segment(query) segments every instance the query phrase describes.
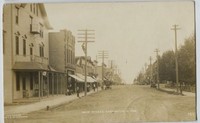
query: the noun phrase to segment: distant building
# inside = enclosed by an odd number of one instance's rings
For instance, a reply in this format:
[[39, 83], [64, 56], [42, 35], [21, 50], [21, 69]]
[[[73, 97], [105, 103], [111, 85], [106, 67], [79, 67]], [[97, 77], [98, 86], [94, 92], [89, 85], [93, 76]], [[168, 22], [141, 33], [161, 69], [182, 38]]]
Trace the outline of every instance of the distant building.
[[[85, 73], [85, 57], [83, 56], [78, 56], [80, 57], [76, 57], [76, 72], [81, 74], [84, 75]], [[91, 59], [91, 57], [88, 57], [87, 62], [87, 75], [93, 76], [94, 74], [95, 76], [95, 64]]]
[[[101, 66], [96, 66], [96, 68], [97, 76], [98, 80], [102, 82], [102, 80], [105, 80], [106, 66], [107, 68], [106, 64], [104, 64], [103, 68], [101, 64]], [[102, 71], [102, 70], [104, 70], [103, 74]], [[102, 77], [103, 76], [105, 77]]]
[[[54, 74], [59, 75], [55, 71], [49, 64], [49, 47], [48, 30], [52, 29], [48, 21], [46, 12], [43, 4], [5, 4], [3, 10], [3, 42], [4, 70], [4, 103], [12, 103], [19, 99], [30, 97], [42, 97], [47, 96], [51, 93], [52, 95], [54, 92], [58, 94], [58, 89], [62, 87], [61, 84], [63, 83], [58, 83], [58, 76], [52, 78], [49, 74], [54, 75]], [[64, 91], [62, 89], [62, 94]]]
[[87, 87], [88, 91], [93, 88], [94, 84], [96, 88], [97, 86], [98, 88], [96, 81], [97, 83], [96, 79], [96, 75], [97, 75], [95, 66], [97, 65], [97, 61], [92, 61], [91, 57], [88, 56], [86, 61], [84, 56], [77, 56], [75, 62], [76, 60], [76, 71], [75, 75], [76, 73], [77, 78], [80, 78], [80, 81], [77, 81], [77, 85], [80, 87], [81, 91], [84, 91], [85, 83], [85, 64], [87, 61], [87, 71], [86, 76], [87, 74], [86, 78], [87, 76]]

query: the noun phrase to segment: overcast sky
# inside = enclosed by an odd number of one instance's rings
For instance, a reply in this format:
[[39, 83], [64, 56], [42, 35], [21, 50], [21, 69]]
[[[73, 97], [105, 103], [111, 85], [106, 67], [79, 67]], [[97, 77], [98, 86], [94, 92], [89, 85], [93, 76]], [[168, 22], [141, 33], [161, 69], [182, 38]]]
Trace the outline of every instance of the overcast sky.
[[[54, 30], [58, 31], [61, 29], [66, 29], [71, 30], [77, 40], [77, 34], [79, 29], [90, 29], [95, 30], [95, 43], [88, 43], [88, 55], [92, 57], [92, 59], [96, 59], [96, 56], [100, 50], [107, 50], [109, 55], [109, 60], [114, 60], [114, 62], [118, 67], [121, 71], [122, 77], [127, 83], [132, 83], [134, 79], [142, 69], [144, 67], [145, 63], [149, 64], [149, 57], [152, 56], [154, 62], [156, 59], [154, 50], [157, 48], [159, 49], [161, 54], [165, 51], [170, 50], [174, 50], [174, 31], [171, 30], [173, 24], [177, 24], [182, 29], [178, 31], [178, 46], [182, 45], [185, 38], [189, 37], [190, 35], [194, 33], [194, 2], [137, 2], [115, 3], [79, 3], [45, 4], [45, 6], [50, 23], [54, 29]], [[76, 42], [76, 56], [84, 55], [80, 43]], [[97, 60], [101, 63], [100, 59]], [[107, 65], [109, 63], [106, 61]]]

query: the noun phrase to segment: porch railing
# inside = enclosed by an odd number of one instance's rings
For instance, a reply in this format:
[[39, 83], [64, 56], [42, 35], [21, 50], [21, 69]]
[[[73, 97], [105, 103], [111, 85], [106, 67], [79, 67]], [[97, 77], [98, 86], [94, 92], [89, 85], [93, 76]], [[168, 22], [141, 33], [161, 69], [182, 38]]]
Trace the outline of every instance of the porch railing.
[[36, 62], [41, 63], [48, 64], [48, 58], [44, 57], [42, 57], [35, 55], [16, 55], [15, 57], [15, 61], [18, 62]]

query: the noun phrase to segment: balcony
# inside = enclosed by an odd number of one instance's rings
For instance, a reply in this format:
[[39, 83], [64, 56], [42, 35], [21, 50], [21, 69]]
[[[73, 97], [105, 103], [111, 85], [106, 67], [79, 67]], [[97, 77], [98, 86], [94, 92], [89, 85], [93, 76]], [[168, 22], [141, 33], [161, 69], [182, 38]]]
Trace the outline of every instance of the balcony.
[[46, 64], [48, 64], [48, 58], [44, 57], [42, 57], [34, 55], [25, 55], [27, 56], [21, 55], [16, 55], [15, 58], [15, 62], [36, 62]]

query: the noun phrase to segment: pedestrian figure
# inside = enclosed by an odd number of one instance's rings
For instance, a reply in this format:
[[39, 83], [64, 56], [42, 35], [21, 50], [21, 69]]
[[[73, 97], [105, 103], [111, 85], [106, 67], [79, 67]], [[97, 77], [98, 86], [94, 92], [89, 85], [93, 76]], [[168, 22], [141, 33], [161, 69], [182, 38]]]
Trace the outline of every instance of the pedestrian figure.
[[77, 97], [79, 97], [79, 95], [80, 91], [78, 85], [77, 87]]

